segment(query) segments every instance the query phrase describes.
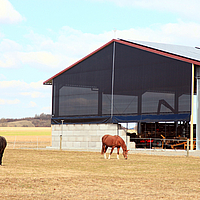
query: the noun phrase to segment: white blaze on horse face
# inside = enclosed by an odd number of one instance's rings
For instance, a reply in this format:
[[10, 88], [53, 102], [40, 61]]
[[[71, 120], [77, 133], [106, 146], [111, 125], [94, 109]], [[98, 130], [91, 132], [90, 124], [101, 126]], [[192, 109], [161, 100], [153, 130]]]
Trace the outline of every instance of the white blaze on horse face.
[[104, 153], [104, 157], [106, 160], [106, 153]]
[[117, 159], [119, 159], [119, 155], [117, 153]]

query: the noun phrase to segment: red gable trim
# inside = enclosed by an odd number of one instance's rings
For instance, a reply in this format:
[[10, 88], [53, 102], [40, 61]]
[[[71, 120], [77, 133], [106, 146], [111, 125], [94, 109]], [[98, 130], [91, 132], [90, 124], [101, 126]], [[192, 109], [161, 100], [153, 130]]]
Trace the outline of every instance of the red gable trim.
[[200, 61], [198, 61], [191, 59], [180, 56], [170, 53], [159, 50], [153, 49], [155, 48], [148, 47], [138, 44], [131, 42], [130, 42], [123, 40], [118, 40], [114, 39], [110, 41], [96, 50], [89, 54], [73, 64], [66, 68], [60, 72], [54, 75], [54, 76], [43, 82], [44, 85], [52, 84], [52, 80], [63, 73], [86, 59], [99, 51], [114, 42], [115, 42], [129, 46], [133, 47], [150, 52], [164, 56], [178, 60], [179, 60], [193, 64], [200, 65]]

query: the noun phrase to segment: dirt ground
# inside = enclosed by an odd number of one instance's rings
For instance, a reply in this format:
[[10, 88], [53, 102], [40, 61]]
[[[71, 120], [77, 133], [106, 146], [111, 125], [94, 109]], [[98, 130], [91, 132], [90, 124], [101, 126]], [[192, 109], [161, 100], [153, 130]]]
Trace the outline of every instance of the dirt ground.
[[175, 156], [171, 157], [165, 156], [134, 154], [130, 154], [127, 161], [120, 154], [120, 160], [116, 160], [116, 154], [112, 155], [110, 160], [105, 160], [101, 154], [96, 152], [82, 152], [64, 151], [42, 150], [32, 150], [6, 149], [3, 159], [3, 166], [0, 166], [0, 183], [1, 199], [24, 199], [28, 200], [37, 199], [47, 200], [74, 199], [145, 199], [200, 199], [200, 158], [196, 157]]

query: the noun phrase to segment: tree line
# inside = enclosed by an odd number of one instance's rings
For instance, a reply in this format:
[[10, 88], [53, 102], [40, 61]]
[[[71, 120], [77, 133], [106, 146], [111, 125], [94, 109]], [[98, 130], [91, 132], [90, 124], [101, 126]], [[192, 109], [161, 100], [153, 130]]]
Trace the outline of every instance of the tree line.
[[[9, 126], [9, 123], [12, 122], [18, 122], [29, 121], [34, 125], [32, 126], [39, 127], [50, 127], [51, 125], [51, 116], [52, 115], [43, 113], [39, 115], [37, 114], [35, 114], [35, 117], [31, 117], [19, 118], [1, 118], [0, 121], [0, 126], [5, 126], [3, 127]], [[22, 126], [26, 126], [28, 125], [23, 125], [23, 124], [22, 122]]]

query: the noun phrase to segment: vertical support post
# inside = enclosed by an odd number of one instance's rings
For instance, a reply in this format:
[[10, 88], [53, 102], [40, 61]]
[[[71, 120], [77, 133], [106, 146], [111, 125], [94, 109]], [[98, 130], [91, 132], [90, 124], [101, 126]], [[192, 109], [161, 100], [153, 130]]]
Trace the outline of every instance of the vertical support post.
[[175, 121], [175, 136], [178, 137], [178, 133], [177, 135], [178, 131], [178, 121]]
[[114, 76], [115, 62], [115, 42], [114, 40], [113, 49], [113, 55], [112, 70], [112, 89], [111, 104], [111, 120], [113, 116], [113, 112], [114, 104], [113, 106], [114, 100]]
[[191, 84], [191, 112], [190, 127], [190, 140], [191, 144], [190, 149], [193, 150], [193, 109], [194, 105], [193, 107], [194, 101], [194, 64], [192, 64], [192, 74], [191, 79], [192, 77]]
[[52, 78], [52, 107], [51, 105], [52, 112], [52, 116], [56, 115], [55, 114], [55, 91], [54, 86], [55, 88], [54, 84], [54, 80]]
[[187, 157], [189, 157], [189, 139], [187, 139]]
[[62, 150], [62, 142], [63, 128], [63, 121], [65, 120], [61, 120], [62, 122], [61, 132], [60, 137], [60, 150]]
[[196, 69], [197, 75], [196, 73], [197, 77], [197, 116], [196, 131], [196, 150], [200, 150], [200, 66], [197, 66]]
[[60, 150], [62, 150], [62, 135], [60, 135]]
[[138, 134], [141, 133], [141, 122], [138, 122], [137, 125], [137, 132]]
[[151, 137], [150, 139], [150, 150], [151, 148]]

